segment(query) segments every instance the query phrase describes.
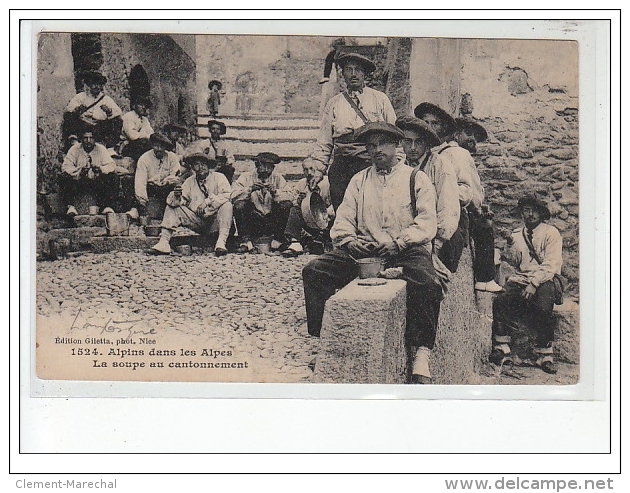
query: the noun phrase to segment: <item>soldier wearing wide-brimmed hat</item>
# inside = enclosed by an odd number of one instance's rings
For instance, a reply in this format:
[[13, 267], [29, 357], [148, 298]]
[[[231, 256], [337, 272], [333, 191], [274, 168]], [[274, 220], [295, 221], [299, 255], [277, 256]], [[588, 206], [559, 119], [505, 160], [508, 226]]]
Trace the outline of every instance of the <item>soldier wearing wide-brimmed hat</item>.
[[553, 352], [554, 328], [553, 307], [561, 296], [562, 284], [558, 281], [562, 265], [562, 237], [555, 227], [544, 222], [550, 218], [550, 211], [545, 202], [536, 196], [531, 195], [519, 199], [518, 208], [525, 225], [515, 230], [512, 235], [511, 255], [507, 255], [515, 264], [516, 272], [508, 278], [504, 292], [496, 297], [493, 304], [493, 348], [489, 358], [492, 363], [500, 365], [510, 356], [511, 328], [518, 319], [526, 324], [537, 337], [533, 351], [536, 357], [536, 364], [546, 373], [556, 373]]
[[331, 98], [326, 105], [322, 118], [318, 139], [312, 156], [317, 163], [320, 178], [328, 171], [332, 202], [335, 209], [340, 205], [347, 185], [354, 174], [370, 165], [370, 159], [363, 143], [354, 140], [354, 131], [367, 123], [380, 121], [395, 124], [396, 116], [389, 98], [383, 93], [365, 86], [365, 76], [375, 69], [375, 65], [369, 58], [357, 53], [344, 53], [338, 57], [337, 62], [341, 69], [346, 86], [345, 90]]
[[218, 162], [217, 171], [225, 175], [229, 182], [232, 183], [235, 170], [234, 166], [235, 162], [235, 158], [230, 145], [222, 136], [226, 134], [227, 128], [224, 122], [213, 119], [210, 119], [207, 123], [209, 138], [205, 139], [200, 139], [193, 142], [186, 148], [185, 155], [201, 152], [206, 154], [212, 159], [214, 159]]
[[120, 154], [137, 161], [140, 156], [151, 149], [150, 137], [154, 132], [148, 118], [149, 109], [153, 106], [152, 100], [147, 96], [140, 96], [133, 101], [131, 110], [122, 116], [123, 125], [121, 135], [122, 141]]
[[200, 153], [187, 156], [186, 160], [193, 171], [193, 175], [187, 178], [180, 187], [176, 187], [168, 196], [161, 225], [160, 241], [147, 253], [158, 254], [167, 254], [171, 252], [170, 241], [174, 229], [181, 226], [187, 227], [199, 233], [218, 231], [218, 236], [214, 251], [217, 256], [225, 255], [227, 251], [226, 243], [232, 223], [232, 216], [233, 208], [230, 198], [231, 188], [224, 175], [214, 171], [217, 163], [205, 154]]
[[463, 243], [462, 235], [457, 235], [460, 218], [460, 208], [457, 176], [451, 164], [442, 155], [432, 152], [434, 145], [439, 142], [439, 138], [431, 126], [418, 118], [407, 116], [397, 120], [396, 125], [403, 130], [405, 137], [401, 142], [406, 155], [406, 164], [426, 173], [435, 188], [437, 199], [437, 234], [434, 241], [434, 250], [444, 265], [452, 272], [456, 269], [452, 260], [451, 252]]
[[255, 170], [242, 173], [233, 185], [231, 199], [234, 205], [234, 215], [240, 239], [239, 252], [244, 253], [253, 251], [253, 241], [258, 237], [269, 236], [273, 238], [271, 245], [272, 249], [277, 250], [281, 249], [285, 242], [284, 231], [292, 204], [286, 181], [280, 172], [275, 171], [275, 166], [282, 161], [277, 154], [270, 152], [262, 152], [253, 158], [255, 165]]
[[495, 282], [496, 272], [494, 253], [494, 235], [492, 221], [493, 215], [485, 201], [484, 190], [476, 166], [475, 160], [470, 153], [476, 151], [476, 142], [487, 140], [487, 133], [483, 126], [472, 120], [465, 118], [455, 118], [456, 128], [453, 139], [457, 146], [453, 145], [449, 152], [454, 162], [468, 167], [471, 179], [470, 194], [470, 201], [461, 212], [467, 214], [469, 225], [469, 232], [474, 244], [473, 268], [476, 291], [500, 292], [504, 289]]
[[164, 135], [160, 133], [153, 133], [149, 139], [152, 149], [146, 152], [138, 159], [135, 176], [135, 194], [138, 211], [130, 210], [131, 217], [140, 215], [142, 224], [146, 222], [147, 205], [150, 197], [155, 197], [164, 204], [168, 195], [179, 182], [180, 162], [178, 156], [168, 149], [172, 149], [172, 142]]
[[370, 157], [371, 166], [352, 177], [331, 229], [331, 236], [335, 249], [310, 262], [302, 269], [309, 334], [319, 336], [325, 303], [330, 296], [357, 276], [357, 258], [378, 257], [386, 260], [388, 266], [402, 267], [407, 286], [407, 323], [406, 336], [408, 343], [416, 349], [413, 370], [413, 383], [429, 383], [431, 379], [428, 362], [430, 352], [434, 345], [440, 306], [441, 292], [431, 258], [432, 242], [437, 230], [435, 190], [428, 177], [422, 172], [414, 173], [412, 168], [400, 161], [397, 155], [397, 147], [405, 136], [402, 130], [387, 122], [374, 122], [358, 128], [355, 133], [356, 139], [365, 145]]
[[82, 75], [82, 81], [84, 85], [84, 91], [77, 94], [72, 98], [65, 109], [62, 133], [65, 141], [70, 134], [79, 135], [88, 129], [100, 137], [100, 141], [109, 148], [118, 142], [120, 132], [122, 111], [112, 98], [102, 92], [107, 78], [98, 72], [88, 72]]
[[445, 265], [454, 273], [457, 269], [462, 252], [467, 243], [469, 223], [466, 207], [472, 201], [473, 184], [472, 170], [474, 166], [470, 153], [465, 149], [459, 146], [453, 135], [457, 128], [454, 118], [437, 105], [429, 102], [423, 102], [414, 109], [415, 116], [421, 119], [431, 127], [440, 138], [440, 145], [435, 146], [432, 151], [435, 155], [440, 155], [447, 165], [452, 167], [457, 179], [460, 210], [458, 227], [451, 240], [442, 251]]

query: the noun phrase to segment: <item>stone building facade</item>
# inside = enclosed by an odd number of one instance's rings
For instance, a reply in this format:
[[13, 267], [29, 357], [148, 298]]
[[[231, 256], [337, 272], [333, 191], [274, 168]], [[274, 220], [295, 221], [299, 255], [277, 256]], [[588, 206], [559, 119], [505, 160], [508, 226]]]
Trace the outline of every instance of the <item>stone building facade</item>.
[[196, 67], [194, 57], [194, 36], [178, 37], [162, 34], [64, 33], [40, 33], [38, 41], [37, 81], [38, 191], [49, 191], [54, 188], [54, 180], [59, 164], [59, 152], [63, 145], [61, 141], [61, 124], [64, 110], [69, 100], [81, 89], [80, 74], [86, 70], [97, 70], [109, 79], [104, 89], [125, 112], [130, 109], [130, 98], [135, 94], [149, 94], [154, 104], [149, 116], [153, 129], [158, 130], [171, 121], [193, 126], [196, 121]]

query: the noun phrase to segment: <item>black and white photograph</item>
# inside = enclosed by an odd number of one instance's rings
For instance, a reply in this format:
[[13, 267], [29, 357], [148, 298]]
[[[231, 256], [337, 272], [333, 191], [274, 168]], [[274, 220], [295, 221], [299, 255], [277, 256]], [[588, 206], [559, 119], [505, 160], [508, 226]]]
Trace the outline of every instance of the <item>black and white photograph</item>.
[[580, 155], [579, 42], [575, 40], [443, 37], [264, 35], [75, 31], [37, 31], [33, 132], [35, 145], [36, 371], [41, 380], [450, 385], [574, 385], [580, 382]]

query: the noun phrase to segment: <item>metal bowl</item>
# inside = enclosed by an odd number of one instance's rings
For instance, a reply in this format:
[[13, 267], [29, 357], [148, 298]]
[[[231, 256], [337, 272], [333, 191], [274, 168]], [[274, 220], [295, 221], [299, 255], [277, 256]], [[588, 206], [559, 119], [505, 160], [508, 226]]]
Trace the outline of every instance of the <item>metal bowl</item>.
[[303, 217], [307, 226], [312, 229], [323, 230], [327, 228], [329, 221], [326, 204], [319, 194], [315, 192], [308, 192], [302, 201], [301, 205], [301, 209]]

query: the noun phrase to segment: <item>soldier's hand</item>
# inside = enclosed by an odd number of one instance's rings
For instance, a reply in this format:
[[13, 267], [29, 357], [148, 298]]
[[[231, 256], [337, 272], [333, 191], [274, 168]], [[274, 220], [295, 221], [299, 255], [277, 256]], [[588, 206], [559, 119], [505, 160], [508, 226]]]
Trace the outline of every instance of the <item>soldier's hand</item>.
[[103, 112], [105, 113], [108, 118], [112, 116], [113, 110], [106, 105], [104, 104], [103, 103], [100, 107]]
[[79, 105], [74, 111], [76, 112], [74, 113], [82, 114], [87, 108], [87, 106], [83, 105]]
[[203, 217], [205, 214], [205, 205], [202, 204], [197, 208], [196, 213], [198, 216]]
[[365, 256], [370, 254], [373, 247], [373, 243], [370, 243], [360, 239], [349, 242], [346, 246], [351, 255]]
[[309, 190], [313, 191], [322, 180], [323, 180], [324, 174], [323, 172], [319, 170], [315, 170], [313, 173], [312, 177], [310, 178], [308, 182], [308, 186]]
[[263, 185], [259, 183], [254, 183], [250, 188], [251, 192], [257, 191], [262, 189], [263, 187]]
[[373, 249], [372, 253], [380, 257], [384, 257], [391, 256], [395, 255], [399, 253], [398, 245], [393, 241], [390, 242], [378, 243], [374, 249]]
[[530, 284], [522, 291], [521, 296], [523, 298], [526, 300], [530, 300], [536, 294], [537, 288]]

